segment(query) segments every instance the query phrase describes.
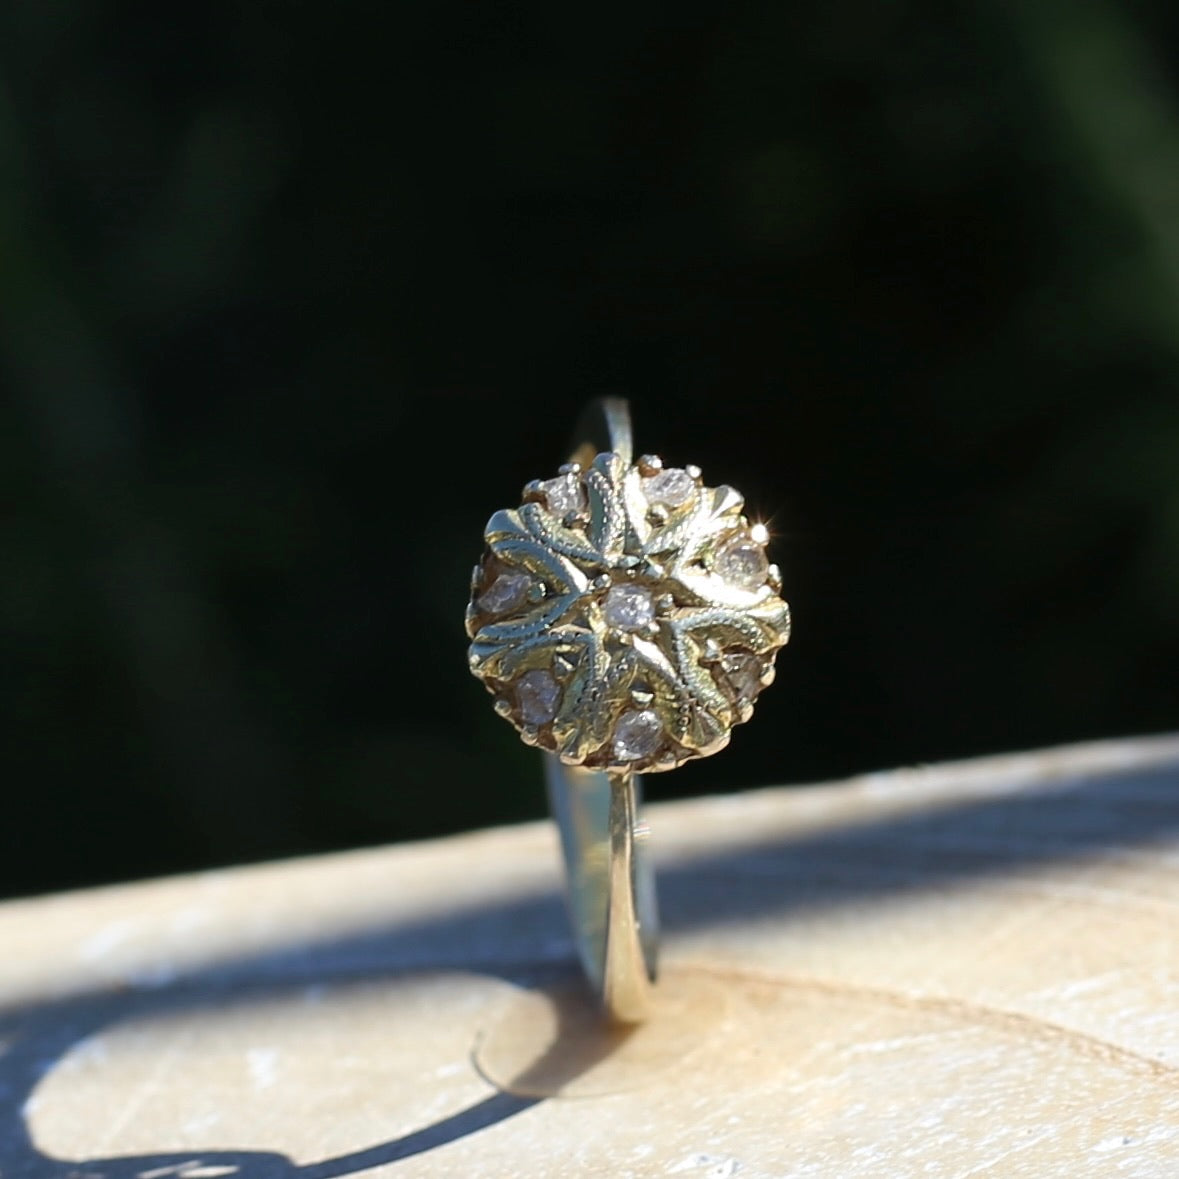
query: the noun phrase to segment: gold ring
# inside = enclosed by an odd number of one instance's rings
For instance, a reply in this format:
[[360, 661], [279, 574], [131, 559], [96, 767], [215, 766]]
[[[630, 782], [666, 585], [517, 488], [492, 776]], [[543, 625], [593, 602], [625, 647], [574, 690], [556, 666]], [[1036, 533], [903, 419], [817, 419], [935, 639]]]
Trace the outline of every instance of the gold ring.
[[746, 519], [742, 496], [730, 486], [705, 487], [698, 467], [669, 468], [651, 454], [634, 461], [627, 402], [612, 398], [591, 402], [579, 424], [570, 460], [555, 477], [527, 484], [520, 508], [495, 512], [485, 529], [485, 553], [475, 569], [466, 620], [471, 670], [495, 697], [495, 710], [515, 726], [526, 743], [544, 750], [550, 802], [561, 836], [575, 937], [584, 968], [611, 1019], [635, 1023], [648, 1015], [657, 959], [657, 916], [652, 872], [645, 857], [646, 829], [639, 824], [640, 774], [666, 771], [725, 748], [735, 725], [749, 719], [757, 695], [773, 680], [775, 655], [789, 638], [790, 613], [781, 595], [781, 571], [766, 558], [767, 529]]

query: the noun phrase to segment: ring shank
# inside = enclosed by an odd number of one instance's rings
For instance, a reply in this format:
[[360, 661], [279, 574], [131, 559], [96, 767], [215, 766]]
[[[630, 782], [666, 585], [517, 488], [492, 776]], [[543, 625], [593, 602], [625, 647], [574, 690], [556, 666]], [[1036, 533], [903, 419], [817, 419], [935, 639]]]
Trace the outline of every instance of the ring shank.
[[576, 424], [569, 460], [587, 468], [598, 453], [614, 452], [629, 466], [633, 461], [633, 437], [628, 403], [624, 398], [604, 397], [588, 402]]
[[646, 835], [637, 830], [636, 815], [640, 799], [638, 775], [612, 774], [563, 765], [556, 756], [545, 754], [545, 769], [551, 810], [558, 827], [566, 870], [568, 907], [580, 960], [608, 1015], [617, 1022], [634, 1023], [647, 1017], [651, 985], [656, 975], [658, 926], [653, 873], [645, 853]]
[[[658, 925], [653, 872], [647, 858], [645, 830], [639, 827], [637, 815], [641, 794], [641, 779], [629, 769], [605, 772], [564, 765], [556, 755], [545, 753], [545, 771], [551, 809], [559, 829], [566, 870], [569, 908], [580, 959], [610, 1018], [621, 1023], [637, 1023], [647, 1016], [657, 965]], [[633, 461], [633, 444], [628, 404], [622, 398], [603, 398], [590, 403], [580, 418], [570, 460], [588, 467], [596, 454], [613, 451], [628, 464]]]

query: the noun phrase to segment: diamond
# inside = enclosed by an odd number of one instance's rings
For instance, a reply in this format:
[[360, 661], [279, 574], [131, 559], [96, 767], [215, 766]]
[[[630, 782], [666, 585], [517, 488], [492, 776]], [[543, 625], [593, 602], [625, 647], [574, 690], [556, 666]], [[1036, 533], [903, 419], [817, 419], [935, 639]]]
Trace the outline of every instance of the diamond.
[[649, 502], [678, 508], [689, 502], [696, 495], [697, 485], [688, 472], [682, 469], [670, 468], [644, 479], [642, 485], [644, 493]]
[[603, 616], [608, 624], [622, 631], [635, 632], [642, 630], [655, 619], [655, 603], [650, 591], [640, 586], [632, 585], [619, 585], [611, 587], [607, 593], [603, 609]]
[[509, 571], [499, 575], [496, 579], [476, 601], [476, 607], [489, 613], [499, 615], [508, 613], [523, 604], [533, 580], [527, 574]]
[[542, 725], [552, 720], [556, 715], [561, 697], [561, 688], [553, 675], [548, 670], [539, 669], [526, 672], [516, 683], [516, 695], [521, 718], [528, 725]]
[[613, 751], [620, 761], [629, 762], [641, 760], [653, 754], [658, 748], [662, 739], [663, 727], [657, 714], [651, 708], [640, 711], [630, 711], [623, 714], [617, 723], [613, 740]]
[[544, 494], [550, 511], [555, 515], [562, 518], [569, 513], [579, 513], [585, 506], [585, 495], [577, 476], [570, 474], [541, 482], [540, 486]]
[[769, 567], [763, 547], [750, 539], [741, 538], [730, 543], [720, 552], [716, 564], [716, 569], [724, 579], [733, 585], [748, 590], [756, 590], [765, 583]]
[[761, 690], [762, 662], [755, 655], [744, 653], [725, 655], [721, 661], [721, 668], [729, 683], [739, 699], [752, 701]]

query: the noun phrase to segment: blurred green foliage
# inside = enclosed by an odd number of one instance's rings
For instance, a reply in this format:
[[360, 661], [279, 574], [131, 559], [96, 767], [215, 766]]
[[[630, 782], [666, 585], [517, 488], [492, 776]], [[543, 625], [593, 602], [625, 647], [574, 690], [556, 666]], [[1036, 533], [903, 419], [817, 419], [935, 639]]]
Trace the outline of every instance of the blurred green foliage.
[[798, 780], [905, 762], [1176, 725], [1179, 690], [1179, 9], [1160, 1], [834, 2], [572, 8], [538, 4], [149, 4], [124, 0], [16, 0], [0, 9], [0, 626], [2, 633], [0, 891], [18, 892], [444, 831], [542, 813], [538, 769], [465, 672], [461, 612], [484, 518], [558, 463], [580, 400], [607, 391], [631, 395], [641, 445], [740, 486], [772, 520], [798, 629], [757, 717], [724, 756], [649, 783], [656, 796]]

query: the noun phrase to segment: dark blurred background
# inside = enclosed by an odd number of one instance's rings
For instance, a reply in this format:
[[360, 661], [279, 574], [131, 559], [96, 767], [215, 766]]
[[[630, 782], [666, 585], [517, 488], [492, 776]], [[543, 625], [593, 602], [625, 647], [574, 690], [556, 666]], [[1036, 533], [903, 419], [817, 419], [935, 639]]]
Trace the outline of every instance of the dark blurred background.
[[797, 627], [773, 688], [725, 755], [648, 782], [654, 797], [814, 779], [900, 764], [1176, 726], [1179, 707], [1179, 7], [1169, 0], [847, 0], [678, 5], [160, 3], [100, 0], [15, 0], [0, 7], [0, 596], [1, 892], [22, 893], [291, 853], [417, 837], [542, 814], [539, 769], [465, 668], [462, 611], [484, 521], [530, 478], [553, 474], [581, 399], [609, 391], [632, 397], [640, 447], [738, 485], [771, 520]]

